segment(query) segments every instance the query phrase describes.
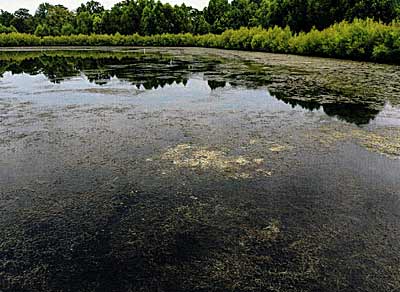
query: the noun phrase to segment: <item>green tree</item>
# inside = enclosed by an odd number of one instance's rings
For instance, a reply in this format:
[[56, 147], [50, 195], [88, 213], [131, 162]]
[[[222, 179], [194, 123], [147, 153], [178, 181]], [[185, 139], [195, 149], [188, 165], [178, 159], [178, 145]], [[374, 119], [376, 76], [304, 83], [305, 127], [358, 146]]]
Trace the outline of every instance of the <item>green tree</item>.
[[65, 35], [69, 36], [76, 33], [76, 32], [73, 25], [71, 23], [67, 23], [63, 25], [61, 29], [61, 35]]
[[73, 22], [74, 17], [73, 13], [68, 10], [67, 8], [62, 5], [52, 5], [48, 3], [40, 4], [35, 14], [35, 19], [37, 26], [41, 25], [42, 27], [38, 29], [41, 34], [43, 28], [47, 28], [43, 30], [49, 34], [47, 35], [58, 35], [62, 34], [62, 27], [67, 24]]
[[35, 17], [37, 21], [41, 22], [45, 20], [49, 13], [49, 10], [54, 6], [48, 3], [43, 3], [39, 5], [38, 8], [35, 13], [34, 17]]
[[51, 29], [52, 35], [57, 35], [61, 34], [61, 32], [62, 28], [65, 24], [70, 23], [73, 21], [73, 15], [67, 8], [62, 5], [56, 5], [51, 7], [50, 8], [45, 22]]
[[230, 7], [228, 0], [210, 0], [209, 5], [204, 10], [204, 15], [206, 20], [211, 26], [211, 31], [214, 33], [220, 33], [227, 29], [228, 26]]
[[[293, 32], [311, 31], [315, 28], [321, 30], [344, 20], [351, 22], [355, 19], [363, 19], [370, 18], [387, 23], [400, 18], [400, 0], [230, 0], [210, 0], [208, 6], [202, 11], [189, 7], [184, 4], [172, 6], [168, 3], [152, 0], [124, 0], [116, 4], [110, 9], [105, 9], [99, 1], [91, 0], [72, 11], [61, 5], [52, 5], [48, 3], [40, 4], [34, 16], [30, 15], [27, 9], [19, 9], [13, 14], [0, 10], [0, 23], [4, 32], [13, 25], [19, 32], [32, 33], [39, 35], [68, 35], [77, 33], [84, 34], [111, 34], [132, 35], [136, 33], [143, 35], [149, 35], [169, 33], [176, 34], [190, 32], [197, 35], [211, 33], [220, 34], [227, 30], [261, 26], [265, 28], [272, 28], [276, 26], [283, 28], [289, 26]], [[160, 38], [162, 42], [173, 44], [179, 37], [169, 36]], [[221, 37], [213, 37], [210, 43], [222, 43], [227, 40]], [[382, 46], [378, 51], [382, 54], [385, 50]], [[244, 29], [239, 33], [246, 33]]]
[[190, 7], [188, 7], [184, 4], [180, 5], [182, 6], [175, 5], [173, 9], [173, 26], [172, 33], [182, 33], [191, 32], [193, 31], [194, 9]]
[[36, 37], [37, 36], [42, 37], [44, 36], [47, 36], [51, 34], [51, 30], [50, 29], [47, 25], [48, 24], [39, 24], [36, 28], [34, 33]]
[[192, 12], [193, 16], [193, 23], [192, 32], [195, 34], [206, 34], [210, 32], [211, 31], [211, 27], [209, 23], [206, 20], [202, 12], [196, 11]]
[[86, 11], [85, 11], [78, 14], [75, 19], [76, 25], [76, 32], [82, 34], [89, 34], [93, 32], [93, 19], [90, 13]]
[[1, 24], [6, 27], [10, 27], [11, 25], [11, 23], [14, 17], [13, 14], [6, 11], [0, 10], [0, 24]]
[[164, 32], [165, 28], [165, 22], [166, 20], [163, 11], [163, 4], [159, 1], [156, 3], [149, 1], [145, 7], [142, 14], [141, 31], [144, 35], [152, 35]]
[[249, 0], [233, 0], [231, 4], [231, 8], [228, 15], [229, 23], [229, 27], [234, 29], [238, 29], [241, 27], [245, 27], [256, 26], [257, 24], [256, 18], [256, 14], [258, 6], [257, 4]]
[[103, 5], [101, 3], [91, 0], [93, 1], [90, 1], [85, 4], [81, 4], [81, 5], [77, 10], [77, 14], [84, 12], [87, 12], [92, 15], [94, 14], [98, 14], [101, 15], [104, 11], [105, 10]]
[[396, 10], [400, 7], [399, 0], [361, 0], [355, 1], [356, 0], [351, 0], [346, 2], [348, 6], [345, 14], [347, 20], [352, 20], [355, 18], [363, 18], [361, 19], [369, 18], [373, 18], [376, 20], [380, 20], [384, 22], [388, 23], [393, 20], [396, 16]]
[[140, 8], [135, 1], [130, 1], [125, 3], [127, 4], [121, 7], [121, 9], [122, 15], [121, 13], [120, 21], [121, 25], [120, 26], [120, 33], [125, 34], [125, 35], [132, 34], [138, 32], [140, 28], [141, 14]]
[[103, 22], [103, 20], [101, 16], [97, 15], [93, 18], [93, 32], [97, 34], [101, 34], [104, 33]]
[[325, 28], [335, 23], [344, 20], [353, 21], [356, 17], [361, 19], [370, 18], [388, 23], [392, 21], [396, 16], [396, 11], [400, 8], [399, 0], [262, 0], [257, 13], [257, 22], [264, 27], [272, 27], [275, 25], [282, 27], [289, 26], [296, 31], [309, 31], [313, 27], [320, 29]]
[[35, 29], [34, 20], [32, 15], [30, 14], [28, 9], [22, 8], [16, 11], [13, 16], [14, 16], [10, 24], [15, 27], [18, 31], [18, 32], [25, 33], [33, 33]]
[[8, 27], [1, 24], [0, 25], [0, 34], [2, 33], [6, 33], [6, 34], [14, 32], [17, 32], [16, 28], [12, 26], [10, 26]]

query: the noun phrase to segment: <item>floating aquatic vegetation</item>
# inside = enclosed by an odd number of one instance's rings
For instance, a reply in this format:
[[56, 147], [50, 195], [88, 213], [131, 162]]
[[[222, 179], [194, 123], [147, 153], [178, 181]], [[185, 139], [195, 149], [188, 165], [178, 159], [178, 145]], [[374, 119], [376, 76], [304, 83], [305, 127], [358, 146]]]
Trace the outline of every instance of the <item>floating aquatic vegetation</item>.
[[276, 145], [268, 149], [272, 152], [280, 152], [284, 151], [288, 149], [288, 147], [283, 145]]
[[400, 131], [397, 131], [397, 136], [396, 134], [392, 135], [382, 135], [374, 133], [368, 133], [357, 131], [356, 134], [358, 137], [360, 144], [372, 151], [381, 153], [382, 154], [393, 157], [400, 157]]
[[373, 130], [355, 128], [348, 126], [343, 126], [340, 130], [332, 128], [328, 126], [319, 129], [318, 140], [321, 143], [328, 146], [340, 141], [348, 141], [353, 140], [359, 145], [364, 147], [370, 151], [378, 153], [393, 158], [400, 158], [400, 129], [397, 128], [379, 129], [379, 133]]
[[281, 232], [280, 222], [276, 220], [273, 220], [273, 221], [269, 223], [269, 225], [259, 230], [251, 230], [253, 231], [249, 234], [254, 237], [259, 241], [276, 241], [279, 236]]
[[258, 159], [253, 159], [253, 162], [257, 164], [262, 164], [264, 161], [264, 159], [260, 158], [256, 158]]
[[213, 150], [205, 147], [195, 146], [187, 144], [180, 144], [173, 148], [171, 148], [164, 153], [161, 158], [172, 162], [175, 166], [182, 168], [187, 168], [209, 170], [213, 170], [235, 179], [244, 179], [251, 178], [255, 176], [271, 176], [272, 172], [259, 167], [264, 163], [264, 159], [258, 158], [251, 159], [241, 155], [235, 156], [229, 155], [225, 152], [221, 150]]

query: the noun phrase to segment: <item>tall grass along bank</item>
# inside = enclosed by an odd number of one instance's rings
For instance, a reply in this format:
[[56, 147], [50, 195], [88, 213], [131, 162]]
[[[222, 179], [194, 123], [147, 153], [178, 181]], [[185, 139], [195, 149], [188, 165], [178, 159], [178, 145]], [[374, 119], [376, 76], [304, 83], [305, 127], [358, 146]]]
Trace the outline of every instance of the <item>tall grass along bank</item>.
[[364, 20], [357, 19], [350, 23], [345, 21], [333, 25], [323, 30], [312, 29], [309, 33], [294, 33], [289, 27], [281, 28], [276, 26], [268, 29], [256, 28], [242, 28], [238, 30], [228, 30], [220, 34], [193, 35], [189, 33], [183, 34], [167, 34], [147, 36], [142, 36], [138, 34], [130, 35], [103, 35], [95, 34], [89, 35], [49, 36], [42, 37], [12, 32], [0, 34], [0, 47], [25, 46], [181, 46], [189, 46], [260, 51], [275, 53], [282, 53], [361, 60], [400, 64], [400, 23], [395, 21], [390, 24], [385, 24], [368, 19]]

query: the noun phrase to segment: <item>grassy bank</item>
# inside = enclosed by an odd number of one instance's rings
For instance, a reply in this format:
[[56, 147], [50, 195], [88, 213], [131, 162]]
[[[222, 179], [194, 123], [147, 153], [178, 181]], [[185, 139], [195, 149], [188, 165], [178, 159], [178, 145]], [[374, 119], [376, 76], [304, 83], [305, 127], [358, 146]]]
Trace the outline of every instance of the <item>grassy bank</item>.
[[276, 27], [267, 29], [257, 28], [242, 28], [238, 30], [228, 30], [221, 34], [194, 35], [190, 34], [168, 34], [148, 36], [141, 36], [137, 34], [125, 36], [119, 34], [111, 35], [86, 35], [52, 36], [39, 37], [33, 35], [16, 33], [0, 34], [0, 46], [4, 47], [19, 46], [189, 46], [262, 51], [276, 53], [282, 53], [341, 58], [357, 60], [375, 61], [400, 64], [400, 22], [385, 24], [368, 19], [366, 20], [355, 20], [350, 23], [345, 21], [331, 26], [321, 31], [314, 29], [307, 33], [293, 33], [288, 27], [284, 28]]

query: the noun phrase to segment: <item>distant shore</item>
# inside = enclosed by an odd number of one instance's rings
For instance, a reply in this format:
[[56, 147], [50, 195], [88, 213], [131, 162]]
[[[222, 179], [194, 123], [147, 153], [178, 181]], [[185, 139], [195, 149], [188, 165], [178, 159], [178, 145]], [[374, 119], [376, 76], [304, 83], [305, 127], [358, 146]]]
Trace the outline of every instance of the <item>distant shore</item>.
[[50, 47], [55, 46], [80, 47], [95, 46], [102, 47], [106, 46], [139, 47], [153, 46], [158, 47], [199, 47], [255, 51], [335, 58], [366, 61], [395, 64], [400, 64], [400, 23], [385, 24], [368, 19], [366, 20], [354, 20], [351, 24], [345, 21], [331, 26], [323, 30], [312, 30], [307, 33], [294, 33], [288, 27], [284, 28], [276, 27], [267, 29], [257, 28], [242, 28], [238, 30], [228, 30], [221, 34], [194, 35], [189, 33], [183, 34], [167, 34], [147, 36], [142, 36], [138, 34], [130, 35], [100, 35], [96, 34], [88, 35], [50, 36], [39, 37], [34, 35], [17, 33], [0, 34], [0, 47]]

